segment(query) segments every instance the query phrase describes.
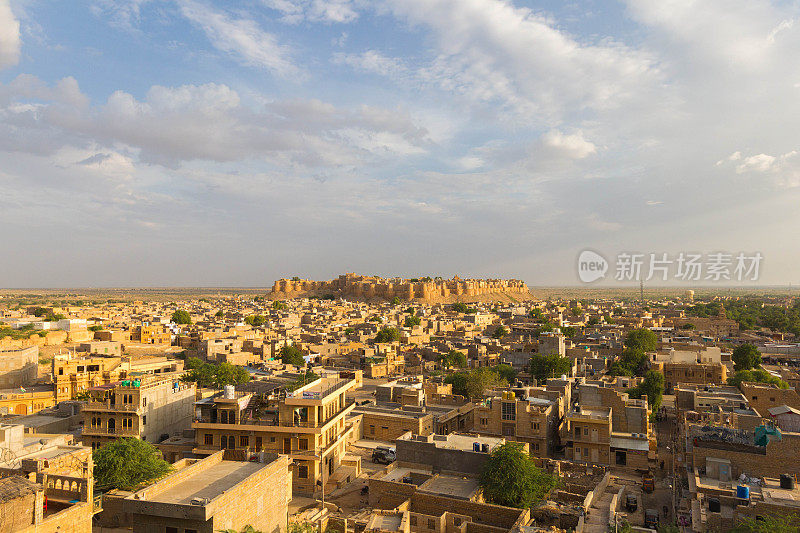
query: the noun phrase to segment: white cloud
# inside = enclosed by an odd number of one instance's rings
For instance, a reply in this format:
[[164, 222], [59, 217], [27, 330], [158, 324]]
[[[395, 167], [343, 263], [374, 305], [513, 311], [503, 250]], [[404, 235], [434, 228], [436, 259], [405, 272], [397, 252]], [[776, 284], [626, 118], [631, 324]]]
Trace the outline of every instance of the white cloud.
[[[800, 151], [794, 150], [777, 156], [762, 153], [744, 157], [737, 151], [728, 158], [729, 162], [736, 163], [734, 169], [737, 174], [741, 174], [757, 176], [768, 176], [779, 188], [792, 188], [800, 186]], [[724, 161], [720, 161], [717, 165], [727, 163]]]
[[235, 56], [244, 64], [266, 69], [282, 77], [298, 76], [302, 71], [291, 61], [289, 48], [278, 43], [275, 36], [261, 29], [254, 20], [233, 18], [208, 6], [192, 0], [180, 0], [181, 13], [205, 32], [212, 44], [220, 50]]
[[542, 138], [543, 145], [556, 151], [562, 153], [565, 157], [573, 159], [582, 159], [596, 153], [597, 149], [595, 145], [584, 138], [581, 130], [574, 134], [566, 135], [556, 130], [552, 130], [544, 135]]
[[435, 59], [420, 70], [420, 79], [480, 102], [498, 103], [526, 116], [538, 116], [555, 123], [568, 110], [617, 108], [634, 95], [644, 92], [658, 83], [659, 75], [656, 65], [648, 54], [607, 39], [597, 43], [582, 42], [556, 27], [553, 22], [527, 8], [516, 7], [508, 0], [387, 0], [386, 5], [394, 14], [414, 24], [431, 28], [440, 49]]
[[237, 92], [222, 84], [188, 85], [177, 87], [153, 86], [141, 100], [123, 91], [113, 92], [104, 105], [90, 107], [73, 79], [65, 79], [51, 88], [32, 76], [22, 76], [0, 89], [0, 150], [40, 153], [53, 152], [67, 146], [92, 145], [94, 151], [83, 158], [119, 147], [127, 147], [143, 161], [175, 167], [186, 161], [199, 160], [226, 162], [257, 160], [286, 169], [359, 167], [403, 155], [426, 153], [431, 144], [427, 131], [403, 112], [366, 106], [346, 110], [318, 100], [294, 99], [268, 102], [259, 107], [245, 105]]
[[335, 53], [333, 57], [333, 63], [347, 65], [358, 70], [364, 71], [388, 77], [394, 77], [406, 73], [407, 69], [401, 60], [392, 57], [388, 57], [376, 50], [368, 50], [358, 54]]
[[354, 0], [262, 0], [266, 6], [283, 14], [282, 21], [291, 24], [295, 24], [305, 20], [316, 22], [341, 23], [347, 23], [355, 21], [359, 15]]
[[0, 0], [0, 69], [16, 65], [19, 60], [21, 46], [20, 29], [19, 21], [15, 17], [10, 6], [10, 0]]

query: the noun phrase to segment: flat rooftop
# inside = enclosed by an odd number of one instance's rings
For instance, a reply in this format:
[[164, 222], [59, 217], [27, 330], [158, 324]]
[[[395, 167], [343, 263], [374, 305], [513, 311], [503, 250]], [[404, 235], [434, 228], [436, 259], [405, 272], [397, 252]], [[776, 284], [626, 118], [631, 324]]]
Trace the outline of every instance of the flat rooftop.
[[189, 505], [193, 498], [205, 498], [212, 500], [224, 492], [229, 490], [265, 466], [264, 464], [239, 461], [223, 461], [216, 464], [187, 478], [164, 491], [157, 494], [152, 498], [145, 498], [145, 500], [178, 505]]
[[477, 479], [447, 475], [439, 475], [423, 483], [419, 490], [461, 499], [469, 499], [479, 488], [479, 483]]

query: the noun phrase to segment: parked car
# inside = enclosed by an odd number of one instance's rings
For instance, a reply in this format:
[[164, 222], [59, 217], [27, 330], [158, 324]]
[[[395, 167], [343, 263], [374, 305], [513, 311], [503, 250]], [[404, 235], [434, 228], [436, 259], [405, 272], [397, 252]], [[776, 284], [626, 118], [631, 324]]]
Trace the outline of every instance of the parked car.
[[632, 494], [628, 494], [626, 499], [625, 507], [628, 512], [635, 512], [638, 507], [638, 501], [636, 496]]
[[373, 452], [372, 457], [372, 461], [375, 463], [388, 465], [396, 460], [396, 454], [395, 450], [389, 447], [383, 446], [377, 446]]
[[645, 526], [652, 529], [656, 529], [659, 523], [659, 512], [655, 509], [647, 509], [645, 512]]

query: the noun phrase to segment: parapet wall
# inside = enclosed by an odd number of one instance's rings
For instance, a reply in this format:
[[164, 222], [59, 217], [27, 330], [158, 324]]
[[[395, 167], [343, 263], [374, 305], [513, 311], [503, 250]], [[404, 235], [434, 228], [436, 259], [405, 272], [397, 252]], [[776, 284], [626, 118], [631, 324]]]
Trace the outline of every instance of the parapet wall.
[[344, 274], [333, 280], [327, 281], [319, 281], [292, 279], [280, 279], [275, 282], [272, 289], [272, 296], [276, 298], [284, 298], [327, 293], [336, 296], [348, 296], [367, 299], [377, 298], [390, 299], [397, 297], [404, 301], [421, 300], [432, 302], [442, 300], [468, 298], [486, 295], [529, 295], [527, 284], [520, 280], [486, 279], [461, 279], [457, 277], [447, 280], [440, 278], [422, 281], [396, 278], [391, 279], [350, 274]]

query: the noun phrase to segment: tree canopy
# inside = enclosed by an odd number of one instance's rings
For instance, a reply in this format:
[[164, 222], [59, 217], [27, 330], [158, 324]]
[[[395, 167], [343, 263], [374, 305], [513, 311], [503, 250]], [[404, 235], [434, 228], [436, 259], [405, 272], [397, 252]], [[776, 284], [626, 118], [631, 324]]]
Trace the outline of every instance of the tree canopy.
[[499, 339], [505, 336], [509, 333], [508, 329], [504, 326], [501, 325], [495, 329], [492, 335], [493, 338], [498, 339]]
[[474, 314], [478, 311], [474, 308], [468, 307], [465, 303], [461, 302], [457, 302], [452, 305], [452, 309], [459, 313]]
[[187, 325], [192, 323], [190, 315], [187, 311], [182, 309], [177, 309], [179, 310], [174, 311], [171, 317], [171, 321], [176, 324], [185, 324]]
[[453, 388], [453, 393], [464, 396], [468, 398], [478, 398], [482, 397], [485, 390], [495, 387], [507, 387], [510, 383], [501, 376], [499, 372], [495, 370], [496, 367], [485, 367], [465, 372], [456, 372], [448, 375], [443, 382], [452, 384]]
[[288, 308], [288, 306], [285, 302], [276, 300], [272, 304], [272, 308], [276, 310], [284, 310]]
[[631, 330], [627, 335], [624, 344], [627, 348], [630, 348], [640, 350], [644, 352], [653, 351], [656, 349], [658, 340], [654, 332], [646, 328]]
[[732, 360], [734, 363], [734, 371], [744, 371], [761, 367], [761, 354], [753, 344], [746, 343], [735, 348], [732, 354]]
[[404, 322], [404, 327], [409, 328], [415, 326], [420, 325], [421, 321], [420, 317], [411, 315], [413, 316], [406, 316]]
[[628, 393], [631, 398], [639, 398], [646, 396], [651, 410], [656, 411], [660, 408], [664, 391], [664, 375], [654, 370], [649, 370], [645, 375], [644, 381], [639, 385], [627, 390]]
[[105, 445], [93, 451], [95, 487], [100, 490], [120, 489], [125, 490], [135, 490], [142, 485], [156, 480], [164, 476], [172, 470], [172, 466], [163, 459], [159, 450], [149, 443], [136, 438], [120, 438]]
[[532, 458], [524, 452], [522, 443], [514, 442], [508, 442], [496, 447], [484, 465], [480, 479], [484, 497], [488, 503], [518, 508], [530, 508], [545, 498], [547, 494], [557, 486], [558, 478], [545, 472], [536, 466]]
[[264, 325], [267, 321], [266, 317], [256, 314], [258, 315], [252, 315], [245, 317], [244, 322], [249, 325], [253, 327], [259, 327]]
[[727, 382], [729, 385], [741, 388], [741, 383], [746, 382], [764, 383], [769, 384], [774, 384], [781, 388], [785, 389], [789, 387], [789, 386], [786, 382], [762, 369], [758, 368], [757, 369], [736, 371], [734, 375], [728, 378]]
[[635, 348], [626, 348], [618, 359], [612, 362], [609, 368], [608, 374], [618, 376], [644, 376], [649, 367], [649, 361], [647, 356], [642, 350]]
[[182, 377], [183, 381], [197, 383], [197, 385], [203, 387], [220, 389], [227, 385], [235, 385], [248, 382], [250, 381], [250, 374], [243, 367], [224, 362], [217, 364], [204, 362], [195, 357], [191, 357], [186, 360], [185, 368], [189, 371]]
[[559, 377], [564, 374], [571, 375], [572, 361], [570, 358], [556, 354], [533, 354], [530, 361], [529, 366], [531, 375], [540, 383], [544, 383], [549, 378]]
[[303, 366], [305, 363], [305, 359], [303, 358], [303, 354], [300, 349], [293, 345], [286, 345], [281, 348], [280, 352], [280, 356], [281, 360], [284, 364], [291, 364], [297, 366]]
[[465, 368], [467, 365], [467, 359], [464, 353], [456, 350], [451, 350], [445, 354], [440, 354], [439, 358], [438, 358], [441, 365], [446, 368], [454, 367], [461, 368]]
[[375, 343], [380, 343], [395, 342], [400, 340], [400, 335], [399, 331], [395, 328], [384, 328], [379, 331], [374, 340]]
[[730, 530], [733, 533], [797, 533], [800, 529], [800, 515], [796, 514], [787, 514], [781, 516], [768, 514], [765, 516], [761, 516], [757, 518], [751, 517], [743, 517], [737, 526]]

